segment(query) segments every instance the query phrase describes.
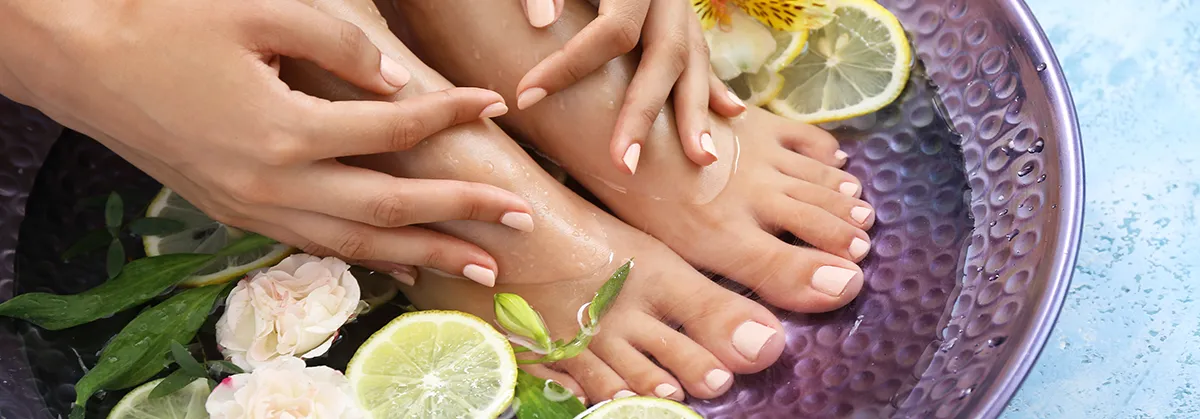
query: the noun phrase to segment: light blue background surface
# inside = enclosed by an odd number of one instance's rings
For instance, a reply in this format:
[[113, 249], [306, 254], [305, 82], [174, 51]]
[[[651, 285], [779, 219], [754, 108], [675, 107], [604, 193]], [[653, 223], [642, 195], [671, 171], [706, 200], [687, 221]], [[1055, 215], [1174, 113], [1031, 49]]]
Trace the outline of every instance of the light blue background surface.
[[1066, 73], [1076, 103], [1083, 136], [1087, 186], [1086, 213], [1078, 264], [1062, 315], [1031, 375], [1003, 415], [1003, 419], [1200, 418], [1200, 279], [1200, 227], [1196, 226], [1200, 213], [1200, 125], [1200, 0], [1026, 0], [1048, 35]]

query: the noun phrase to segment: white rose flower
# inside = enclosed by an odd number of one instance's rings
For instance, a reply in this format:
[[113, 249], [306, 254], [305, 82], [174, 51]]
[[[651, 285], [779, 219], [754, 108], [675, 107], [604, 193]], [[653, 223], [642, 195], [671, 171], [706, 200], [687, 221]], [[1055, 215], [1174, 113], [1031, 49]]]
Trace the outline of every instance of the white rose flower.
[[358, 282], [349, 270], [349, 265], [337, 258], [329, 257], [324, 259], [305, 254], [289, 256], [271, 269], [239, 282], [227, 298], [225, 311], [216, 324], [216, 336], [221, 352], [232, 362], [248, 372], [278, 357], [292, 357], [311, 358], [325, 353], [331, 345], [339, 328], [354, 316], [359, 306], [360, 290]]
[[281, 357], [262, 365], [253, 372], [234, 375], [223, 380], [211, 393], [205, 402], [205, 408], [212, 419], [355, 419], [368, 417], [357, 402], [350, 383], [341, 372], [324, 366], [306, 368], [304, 361], [293, 357]]

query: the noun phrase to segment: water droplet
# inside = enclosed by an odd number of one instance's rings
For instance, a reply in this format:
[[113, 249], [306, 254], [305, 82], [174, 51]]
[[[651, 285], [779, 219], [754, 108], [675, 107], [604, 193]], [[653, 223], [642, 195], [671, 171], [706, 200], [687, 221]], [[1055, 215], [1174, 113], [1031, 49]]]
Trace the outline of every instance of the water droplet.
[[486, 173], [490, 174], [494, 172], [494, 166], [492, 162], [488, 161], [484, 161], [484, 168]]
[[1010, 211], [1006, 208], [1004, 209], [1003, 209], [996, 214], [999, 216], [1003, 216], [1008, 214], [1009, 212]]
[[1036, 66], [1036, 70], [1039, 72], [1046, 70], [1047, 66], [1045, 63], [1040, 63]]
[[1019, 177], [1023, 177], [1031, 173], [1034, 167], [1034, 163], [1031, 161], [1026, 163], [1018, 170], [1017, 174]]
[[1006, 241], [1011, 241], [1019, 234], [1019, 230], [1015, 229], [1004, 237], [1008, 240]]
[[991, 221], [989, 224], [990, 227], [996, 225], [998, 221]]
[[1043, 138], [1039, 137], [1030, 147], [1027, 152], [1031, 154], [1035, 154], [1039, 153], [1043, 151], [1045, 142]]
[[967, 388], [962, 390], [959, 395], [959, 399], [965, 398], [966, 397], [970, 395], [973, 391], [973, 387], [969, 387]]
[[1047, 174], [1043, 174], [1038, 177], [1037, 182], [1040, 183], [1044, 182], [1047, 178]]
[[993, 348], [1003, 344], [1007, 340], [1007, 336], [999, 336], [989, 339], [987, 342], [988, 346]]
[[1000, 278], [1000, 274], [1001, 273], [997, 272], [992, 275], [991, 275], [987, 278], [988, 282], [993, 282], [999, 279]]
[[574, 396], [572, 392], [553, 380], [547, 380], [543, 389], [543, 394], [547, 400], [554, 402], [561, 402], [569, 399]]

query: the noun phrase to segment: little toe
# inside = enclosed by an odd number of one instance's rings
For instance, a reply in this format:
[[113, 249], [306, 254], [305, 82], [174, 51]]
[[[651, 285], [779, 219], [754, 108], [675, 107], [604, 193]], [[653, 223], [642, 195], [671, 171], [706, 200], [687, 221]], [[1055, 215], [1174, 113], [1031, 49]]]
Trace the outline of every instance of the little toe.
[[673, 374], [682, 385], [689, 396], [704, 399], [716, 398], [727, 391], [733, 384], [733, 371], [722, 363], [713, 353], [695, 341], [658, 320], [647, 315], [643, 320], [643, 326], [632, 332], [628, 337], [630, 342], [637, 348], [648, 353]]
[[598, 357], [608, 363], [625, 381], [629, 386], [629, 391], [637, 394], [682, 401], [685, 395], [676, 379], [669, 373], [650, 360], [641, 352], [626, 341], [617, 339], [609, 339], [602, 343], [594, 344], [591, 348]]
[[863, 285], [863, 275], [861, 269], [851, 261], [816, 249], [797, 246], [783, 242], [765, 231], [746, 238], [742, 245], [751, 252], [741, 259], [745, 262], [723, 274], [750, 288], [769, 303], [788, 310], [805, 313], [827, 312], [844, 306], [856, 297]]
[[826, 165], [816, 160], [799, 154], [789, 153], [781, 153], [776, 166], [779, 171], [788, 176], [821, 186], [839, 192], [843, 195], [856, 198], [860, 197], [862, 192], [861, 181], [852, 175], [837, 168]]
[[872, 206], [866, 202], [808, 182], [791, 179], [783, 188], [786, 195], [798, 201], [817, 206], [839, 218], [864, 231], [872, 228], [875, 221], [875, 212]]
[[773, 198], [767, 198], [762, 201], [758, 217], [769, 228], [776, 230], [785, 230], [792, 233], [797, 238], [814, 247], [837, 256], [857, 262], [865, 258], [870, 248], [870, 239], [867, 233], [844, 219], [820, 207], [783, 195]]
[[555, 368], [561, 369], [566, 372], [580, 384], [589, 400], [596, 402], [610, 399], [621, 390], [627, 390], [628, 386], [619, 374], [590, 350], [586, 350], [575, 357], [555, 363]]

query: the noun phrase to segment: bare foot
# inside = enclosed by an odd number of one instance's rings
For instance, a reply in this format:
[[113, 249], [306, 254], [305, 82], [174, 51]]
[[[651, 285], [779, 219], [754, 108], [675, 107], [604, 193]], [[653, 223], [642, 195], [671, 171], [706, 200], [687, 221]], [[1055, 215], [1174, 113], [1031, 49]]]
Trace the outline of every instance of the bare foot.
[[[498, 120], [530, 141], [567, 170], [625, 221], [655, 236], [694, 265], [724, 275], [751, 288], [770, 303], [802, 313], [833, 310], [851, 301], [862, 287], [862, 273], [855, 263], [865, 257], [871, 245], [867, 230], [875, 221], [872, 206], [859, 199], [861, 184], [855, 177], [838, 169], [846, 162], [833, 137], [814, 126], [793, 122], [759, 109], [749, 109], [745, 117], [730, 121], [714, 117], [712, 133], [720, 160], [707, 167], [691, 166], [680, 147], [669, 106], [660, 116], [641, 150], [633, 150], [625, 157], [638, 169], [632, 177], [613, 168], [605, 158], [619, 109], [636, 63], [636, 56], [617, 58], [571, 88], [543, 100], [527, 110], [511, 112]], [[413, 36], [424, 46], [421, 56], [457, 84], [495, 89], [513, 103], [518, 80], [539, 60], [557, 50], [595, 16], [595, 9], [580, 0], [567, 0], [561, 20], [544, 30], [517, 24], [523, 15], [517, 2], [480, 2], [465, 0], [446, 0], [437, 2], [401, 1], [395, 3]], [[788, 232], [813, 247], [796, 246], [776, 237]]]
[[[577, 311], [624, 260], [636, 257], [636, 264], [619, 299], [601, 323], [599, 333], [582, 355], [553, 365], [529, 367], [530, 372], [558, 380], [592, 400], [609, 399], [623, 390], [681, 400], [685, 394], [705, 399], [720, 395], [732, 385], [734, 373], [758, 372], [776, 361], [783, 348], [782, 325], [766, 308], [709, 281], [661, 243], [592, 206], [556, 182], [495, 125], [485, 120], [443, 131], [411, 151], [355, 159], [353, 163], [399, 176], [454, 179], [484, 182], [516, 192], [533, 203], [535, 231], [526, 233], [473, 221], [440, 223], [428, 226], [480, 245], [498, 259], [499, 275], [494, 288], [425, 271], [405, 292], [419, 307], [463, 310], [492, 320], [492, 295], [497, 292], [519, 293], [544, 314], [556, 338], [569, 339], [577, 330], [575, 318]], [[382, 51], [412, 70], [413, 80], [399, 96], [449, 88], [450, 84], [414, 58], [377, 18], [373, 9], [360, 0], [316, 0], [316, 7], [362, 27]], [[292, 87], [333, 100], [360, 98], [365, 95], [311, 65], [287, 62], [282, 71]]]

